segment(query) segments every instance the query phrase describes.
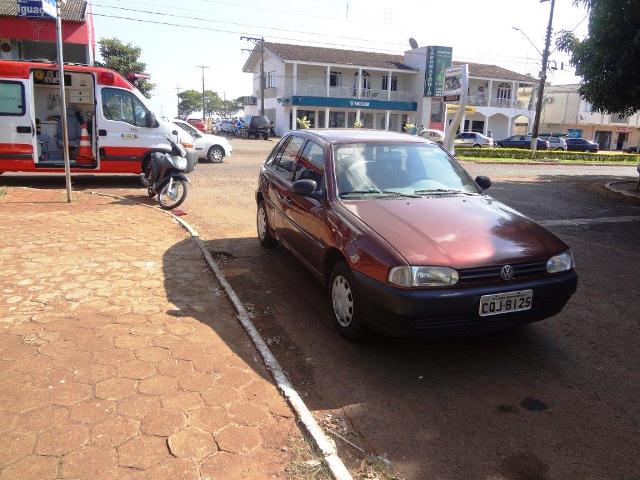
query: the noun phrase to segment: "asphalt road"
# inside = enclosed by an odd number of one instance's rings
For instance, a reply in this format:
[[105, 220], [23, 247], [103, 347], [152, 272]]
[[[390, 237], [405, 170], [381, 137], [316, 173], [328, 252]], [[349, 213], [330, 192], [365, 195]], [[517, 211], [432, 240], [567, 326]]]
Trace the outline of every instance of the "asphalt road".
[[[306, 402], [323, 423], [331, 413], [330, 427], [366, 451], [364, 455], [338, 438], [337, 445], [348, 466], [357, 473], [361, 460], [372, 454], [384, 456], [392, 463], [388, 473], [407, 479], [453, 479], [518, 480], [567, 479], [640, 479], [640, 300], [640, 221], [600, 223], [602, 217], [640, 216], [640, 202], [604, 191], [602, 184], [617, 177], [635, 175], [634, 167], [586, 167], [466, 165], [473, 174], [489, 174], [495, 182], [489, 193], [537, 220], [595, 219], [580, 226], [560, 225], [551, 228], [573, 248], [580, 278], [579, 290], [561, 315], [510, 333], [470, 338], [427, 340], [399, 340], [375, 336], [361, 343], [348, 343], [334, 331], [326, 294], [316, 280], [281, 247], [268, 252], [260, 248], [255, 237], [255, 207], [253, 197], [259, 167], [273, 143], [261, 141], [236, 142], [236, 154], [221, 165], [201, 164], [192, 176], [193, 187], [183, 209], [222, 264], [228, 279], [255, 316], [255, 321]], [[76, 188], [100, 189], [144, 199], [144, 193], [131, 178], [108, 179], [88, 177], [75, 179]], [[0, 177], [0, 184], [50, 186], [62, 181], [38, 177], [6, 177]]]

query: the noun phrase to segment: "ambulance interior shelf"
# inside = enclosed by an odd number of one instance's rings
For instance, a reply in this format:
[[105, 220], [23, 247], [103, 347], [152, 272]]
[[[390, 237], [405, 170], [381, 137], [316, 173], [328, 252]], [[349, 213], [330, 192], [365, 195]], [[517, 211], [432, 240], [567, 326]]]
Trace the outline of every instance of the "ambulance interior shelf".
[[[34, 71], [34, 101], [38, 138], [38, 163], [58, 163], [64, 159], [62, 148], [61, 105], [59, 93], [59, 84], [56, 71]], [[92, 126], [94, 110], [93, 79], [90, 74], [78, 73], [65, 74], [65, 89], [67, 104], [67, 112], [69, 144], [69, 150], [71, 161], [75, 160], [81, 132], [81, 125], [86, 122], [90, 134], [94, 130]]]

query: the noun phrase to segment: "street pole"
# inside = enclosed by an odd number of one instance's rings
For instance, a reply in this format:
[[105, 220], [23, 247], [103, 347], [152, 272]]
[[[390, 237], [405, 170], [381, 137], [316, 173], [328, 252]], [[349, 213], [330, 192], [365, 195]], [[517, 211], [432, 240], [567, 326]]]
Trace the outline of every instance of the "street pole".
[[181, 89], [179, 85], [177, 85], [175, 89], [177, 92], [177, 110], [176, 117], [180, 118], [179, 110], [180, 100], [180, 91]]
[[[542, 57], [542, 64], [540, 74], [540, 81], [536, 103], [536, 109], [534, 122], [532, 132], [531, 147], [531, 151], [535, 152], [537, 148], [537, 139], [539, 132], [539, 126], [544, 94], [544, 89], [547, 77], [548, 60], [549, 56], [550, 48], [555, 0], [551, 0], [550, 8], [550, 12], [545, 42], [545, 46]], [[541, 0], [545, 2], [549, 0]]]
[[62, 27], [60, 11], [62, 0], [56, 1], [56, 31], [58, 64], [59, 74], [60, 95], [62, 128], [63, 144], [63, 152], [66, 186], [67, 202], [70, 203], [72, 199], [71, 188], [70, 160], [69, 156], [68, 125], [66, 111], [66, 100], [64, 74], [63, 42], [62, 37]]
[[196, 67], [202, 69], [202, 110], [203, 108], [202, 119], [204, 123], [206, 121], [205, 108], [205, 81], [204, 70], [209, 68], [209, 66], [201, 65]]
[[264, 61], [264, 37], [261, 37], [260, 41], [261, 59], [261, 80], [260, 82], [261, 92], [260, 115], [263, 116], [264, 114], [264, 96], [265, 84]]

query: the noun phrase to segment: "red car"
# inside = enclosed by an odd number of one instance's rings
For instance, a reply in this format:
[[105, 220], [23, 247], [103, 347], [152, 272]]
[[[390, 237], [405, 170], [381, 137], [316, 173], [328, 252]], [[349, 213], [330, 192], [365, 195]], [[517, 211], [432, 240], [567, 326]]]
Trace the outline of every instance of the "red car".
[[348, 339], [360, 338], [369, 329], [401, 336], [429, 336], [486, 332], [541, 320], [559, 313], [578, 287], [571, 249], [555, 235], [528, 218], [484, 193], [491, 183], [487, 177], [471, 178], [455, 159], [433, 143], [419, 137], [379, 130], [297, 130], [282, 138], [262, 166], [256, 195], [258, 238], [265, 248], [281, 243], [327, 286], [337, 329]]
[[206, 133], [206, 127], [204, 122], [200, 119], [187, 119], [187, 122], [199, 130], [204, 133]]

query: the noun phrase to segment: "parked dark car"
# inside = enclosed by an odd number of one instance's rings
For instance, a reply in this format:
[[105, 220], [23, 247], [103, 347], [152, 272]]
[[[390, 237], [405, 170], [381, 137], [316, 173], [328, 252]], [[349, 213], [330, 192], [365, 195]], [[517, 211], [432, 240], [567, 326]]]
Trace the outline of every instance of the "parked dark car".
[[640, 153], [640, 146], [628, 146], [624, 148], [623, 151], [625, 153], [635, 154]]
[[266, 116], [247, 115], [243, 118], [243, 122], [246, 127], [248, 131], [248, 136], [257, 138], [261, 137], [265, 140], [269, 139], [271, 128], [271, 123]]
[[[496, 142], [497, 147], [510, 148], [517, 148], [530, 149], [531, 145], [532, 135], [515, 135]], [[545, 150], [549, 148], [549, 143], [546, 141], [539, 138], [538, 137], [536, 149], [541, 150]]]
[[590, 152], [595, 153], [599, 151], [599, 144], [585, 139], [577, 138], [567, 138], [566, 141], [568, 151], [575, 151]]
[[294, 130], [280, 140], [261, 168], [256, 196], [258, 241], [266, 248], [281, 243], [327, 286], [336, 326], [347, 339], [359, 338], [369, 329], [401, 336], [428, 336], [476, 333], [511, 327], [543, 319], [559, 313], [576, 290], [577, 280], [571, 252], [564, 242], [537, 223], [483, 193], [492, 184], [486, 176], [473, 180], [453, 157], [433, 143], [418, 136], [362, 129]]

